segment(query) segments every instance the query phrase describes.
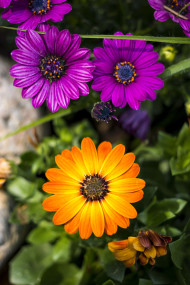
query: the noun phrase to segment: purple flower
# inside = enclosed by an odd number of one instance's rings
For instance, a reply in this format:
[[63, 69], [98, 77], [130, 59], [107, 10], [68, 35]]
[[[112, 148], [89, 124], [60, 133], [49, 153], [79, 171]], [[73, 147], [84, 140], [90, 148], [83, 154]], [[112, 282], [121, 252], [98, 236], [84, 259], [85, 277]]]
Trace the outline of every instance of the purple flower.
[[[156, 97], [156, 93], [154, 89], [158, 89], [162, 88], [164, 84], [162, 80], [156, 76], [164, 71], [164, 65], [156, 62], [159, 57], [158, 53], [154, 52], [152, 44], [148, 44], [144, 41], [139, 41], [120, 39], [103, 39], [103, 48], [98, 47], [94, 49], [94, 54], [96, 58], [94, 62], [96, 66], [94, 73], [94, 79], [92, 87], [95, 91], [102, 91], [100, 96], [102, 101], [107, 101], [111, 100], [114, 106], [122, 108], [128, 103], [131, 108], [136, 110], [140, 108], [140, 102], [147, 99], [153, 101]], [[123, 35], [120, 31], [114, 34], [117, 35]]]
[[142, 139], [140, 140], [144, 140], [147, 138], [150, 127], [150, 118], [145, 110], [134, 110], [130, 109], [122, 113], [119, 119], [119, 123], [124, 130], [128, 133], [136, 137]]
[[149, 3], [152, 8], [156, 10], [154, 13], [154, 16], [156, 20], [163, 22], [171, 18], [174, 22], [179, 23], [182, 28], [184, 32], [187, 36], [190, 36], [190, 6], [187, 6], [190, 2], [189, 0], [148, 0]]
[[5, 8], [9, 6], [11, 1], [12, 0], [0, 0], [0, 7]]
[[11, 75], [16, 78], [13, 85], [22, 88], [22, 97], [25, 99], [32, 98], [32, 103], [34, 108], [39, 107], [46, 100], [48, 108], [53, 112], [56, 112], [60, 107], [67, 108], [71, 99], [75, 100], [79, 98], [79, 95], [84, 96], [89, 94], [89, 86], [85, 83], [93, 79], [92, 72], [94, 70], [94, 66], [88, 59], [90, 55], [90, 50], [85, 48], [80, 48], [81, 38], [78, 34], [70, 35], [68, 30], [59, 31], [55, 26], [49, 27], [49, 25], [40, 25], [40, 30], [46, 32], [46, 34], [39, 34], [33, 30], [28, 30], [24, 36], [18, 36], [16, 39], [17, 50], [11, 51], [12, 58], [19, 63], [15, 65], [9, 70]]
[[94, 106], [91, 112], [92, 117], [98, 121], [103, 121], [107, 123], [108, 123], [109, 120], [113, 119], [118, 120], [116, 116], [113, 113], [116, 111], [110, 103], [111, 102], [97, 102]]
[[[11, 6], [2, 12], [2, 18], [13, 24], [20, 24], [18, 28], [23, 29], [35, 29], [39, 24], [50, 20], [53, 22], [58, 22], [63, 20], [65, 14], [69, 13], [72, 9], [71, 5], [67, 3], [63, 3], [67, 0], [11, 0]], [[24, 33], [18, 30], [18, 34], [22, 34]]]

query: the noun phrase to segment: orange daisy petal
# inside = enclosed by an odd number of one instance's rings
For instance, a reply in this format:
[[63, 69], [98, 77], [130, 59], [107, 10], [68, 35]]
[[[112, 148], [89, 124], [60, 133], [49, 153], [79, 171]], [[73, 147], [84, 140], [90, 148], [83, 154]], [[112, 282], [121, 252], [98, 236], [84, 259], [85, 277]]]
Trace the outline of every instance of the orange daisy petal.
[[92, 230], [95, 235], [95, 236], [100, 237], [103, 235], [104, 231], [105, 224], [103, 212], [99, 201], [92, 201], [91, 212], [91, 222]]
[[134, 218], [136, 218], [137, 214], [136, 209], [129, 203], [124, 199], [118, 196], [114, 195], [110, 193], [105, 197], [106, 202], [116, 211], [121, 215], [125, 217], [133, 219]]
[[125, 149], [124, 145], [120, 144], [113, 148], [112, 150], [107, 156], [103, 163], [101, 168], [99, 172], [100, 175], [104, 177], [114, 169], [121, 160], [124, 154], [125, 150]]
[[73, 199], [79, 196], [79, 194], [77, 193], [73, 194], [65, 195], [53, 195], [45, 199], [42, 204], [44, 209], [44, 210], [49, 211], [56, 211], [63, 207], [66, 203], [72, 199]]
[[65, 158], [69, 159], [73, 161], [73, 158], [70, 150], [66, 149], [62, 151], [61, 155]]
[[104, 200], [103, 202], [102, 200], [102, 205], [104, 209], [108, 215], [112, 220], [114, 222], [119, 226], [122, 228], [127, 228], [129, 224], [122, 215], [121, 215], [117, 212], [111, 207], [110, 207], [108, 203]]
[[91, 212], [92, 202], [87, 202], [85, 205], [81, 215], [79, 226], [79, 233], [81, 238], [84, 239], [88, 239], [92, 233], [91, 220]]
[[120, 250], [126, 248], [128, 245], [128, 240], [126, 239], [127, 240], [123, 240], [111, 242], [108, 243], [108, 247], [110, 251], [115, 252], [116, 250]]
[[109, 235], [112, 235], [116, 233], [117, 231], [117, 224], [109, 217], [102, 204], [102, 202], [99, 203], [101, 203], [104, 216], [105, 220], [105, 233]]
[[82, 181], [84, 178], [83, 176], [78, 169], [77, 165], [71, 160], [62, 156], [63, 155], [57, 155], [55, 158], [56, 163], [58, 166], [60, 168], [70, 177], [78, 181]]
[[86, 201], [86, 199], [81, 195], [77, 197], [73, 199], [72, 199], [66, 203], [63, 207], [56, 212], [53, 218], [53, 223], [57, 225], [64, 224], [73, 218], [79, 211], [82, 207]]
[[128, 153], [124, 155], [121, 160], [115, 168], [105, 177], [107, 181], [111, 180], [117, 177], [118, 177], [127, 171], [133, 164], [135, 160], [135, 155], [132, 153]]
[[97, 152], [98, 154], [99, 168], [100, 169], [104, 161], [109, 153], [111, 152], [112, 148], [112, 144], [109, 142], [104, 141], [104, 142], [101, 143], [98, 147]]
[[79, 228], [79, 224], [81, 216], [84, 206], [79, 210], [79, 211], [71, 220], [67, 222], [64, 226], [65, 231], [69, 233], [69, 234], [73, 234], [77, 232]]
[[89, 138], [87, 137], [82, 140], [81, 147], [82, 154], [85, 165], [91, 175], [96, 174], [98, 171], [98, 162], [97, 151], [93, 141]]
[[138, 164], [136, 163], [134, 163], [128, 171], [120, 176], [112, 180], [113, 182], [124, 179], [129, 178], [136, 178], [138, 175], [140, 171], [140, 168]]
[[72, 155], [75, 162], [77, 164], [78, 168], [81, 172], [84, 177], [86, 176], [84, 175], [90, 174], [87, 169], [84, 163], [83, 156], [82, 158], [82, 153], [80, 149], [78, 147], [74, 146], [73, 148], [72, 146]]
[[45, 174], [48, 180], [53, 181], [65, 182], [76, 183], [76, 180], [75, 180], [68, 176], [64, 174], [64, 173], [61, 169], [55, 168], [51, 168], [47, 170]]
[[123, 193], [130, 192], [134, 192], [143, 189], [145, 186], [145, 181], [141, 179], [137, 178], [125, 178], [127, 179], [118, 180], [113, 182], [112, 180], [109, 184], [109, 190], [115, 192]]
[[73, 191], [75, 193], [79, 193], [80, 189], [80, 187], [79, 183], [77, 184], [73, 184], [73, 185], [68, 183], [64, 183], [52, 181], [53, 182], [48, 182], [44, 183], [42, 187], [43, 191], [48, 192], [46, 193], [57, 194], [62, 194], [71, 193], [72, 195]]
[[[138, 191], [130, 193], [120, 194], [120, 197], [124, 198], [126, 201], [130, 203], [134, 203], [139, 201], [143, 198], [144, 192], [141, 190]], [[117, 195], [118, 193], [118, 192], [116, 193], [112, 192]]]

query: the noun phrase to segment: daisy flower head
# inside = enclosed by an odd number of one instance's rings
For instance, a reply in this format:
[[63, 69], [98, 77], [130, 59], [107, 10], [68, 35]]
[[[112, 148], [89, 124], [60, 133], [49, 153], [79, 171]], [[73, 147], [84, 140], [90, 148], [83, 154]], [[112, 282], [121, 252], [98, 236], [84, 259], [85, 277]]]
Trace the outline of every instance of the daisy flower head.
[[137, 217], [137, 212], [131, 204], [141, 200], [143, 196], [143, 189], [145, 185], [144, 180], [136, 178], [139, 173], [140, 169], [138, 164], [134, 163], [135, 157], [134, 153], [129, 153], [125, 154], [125, 147], [121, 143], [112, 149], [111, 143], [105, 141], [100, 144], [97, 150], [93, 142], [90, 138], [83, 138], [81, 145], [81, 149], [75, 146], [70, 150], [64, 150], [61, 155], [57, 155], [55, 158], [56, 163], [60, 169], [48, 169], [45, 176], [51, 181], [46, 183], [42, 186], [44, 191], [53, 195], [45, 199], [43, 203], [43, 208], [48, 211], [56, 211], [52, 221], [57, 225], [65, 224], [65, 231], [72, 234], [78, 231], [82, 239], [88, 239], [93, 232], [96, 237], [101, 237], [104, 233], [111, 235], [117, 232], [117, 227], [127, 228], [129, 225], [129, 219], [133, 219]]
[[[148, 100], [154, 100], [156, 97], [155, 89], [159, 89], [163, 87], [164, 84], [162, 80], [155, 76], [164, 72], [164, 65], [160, 63], [156, 63], [159, 57], [158, 53], [154, 52], [152, 44], [148, 44], [144, 41], [138, 41], [122, 39], [103, 39], [103, 48], [97, 47], [94, 50], [95, 59], [94, 63], [96, 67], [94, 73], [94, 79], [92, 87], [95, 91], [102, 91], [100, 97], [102, 101], [107, 101], [112, 100], [113, 105], [122, 109], [128, 103], [131, 108], [137, 110], [140, 108], [141, 101]], [[117, 35], [123, 35], [120, 31], [114, 34]]]
[[148, 0], [149, 3], [152, 8], [155, 9], [154, 16], [156, 20], [163, 22], [169, 19], [169, 18], [173, 20], [174, 22], [179, 23], [183, 30], [186, 35], [190, 37], [190, 1], [188, 0]]
[[81, 40], [80, 36], [76, 34], [71, 35], [68, 30], [63, 30], [60, 32], [55, 26], [41, 25], [39, 31], [43, 31], [47, 34], [39, 34], [35, 31], [31, 30], [27, 31], [24, 36], [19, 36], [16, 38], [16, 42], [18, 49], [13, 51], [11, 54], [13, 59], [18, 63], [11, 68], [10, 71], [11, 76], [15, 77], [14, 86], [22, 88], [22, 97], [25, 99], [32, 98], [32, 103], [34, 108], [41, 106], [45, 100], [50, 111], [55, 112], [60, 108], [67, 108], [71, 99], [76, 100], [81, 96], [89, 95], [89, 86], [85, 83], [93, 79], [92, 72], [94, 70], [94, 66], [88, 59], [90, 55], [90, 50], [85, 48], [80, 48]]
[[5, 8], [6, 8], [10, 5], [11, 1], [12, 0], [0, 0], [0, 7]]
[[[49, 19], [53, 22], [59, 22], [63, 20], [65, 14], [69, 13], [72, 9], [72, 6], [68, 3], [63, 3], [68, 0], [12, 0], [8, 8], [2, 12], [2, 18], [13, 24], [20, 24], [17, 28], [24, 29], [34, 29], [41, 23], [47, 22]], [[18, 34], [23, 34], [24, 32], [18, 30]], [[3, 2], [8, 2], [7, 0]]]

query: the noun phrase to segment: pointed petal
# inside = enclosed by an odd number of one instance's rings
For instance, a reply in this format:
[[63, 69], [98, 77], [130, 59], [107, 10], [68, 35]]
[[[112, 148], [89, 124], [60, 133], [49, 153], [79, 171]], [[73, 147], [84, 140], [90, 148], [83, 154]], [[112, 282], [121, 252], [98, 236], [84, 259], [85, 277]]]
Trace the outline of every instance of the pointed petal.
[[96, 174], [98, 171], [98, 160], [96, 148], [93, 141], [89, 138], [87, 137], [82, 140], [81, 147], [82, 154], [85, 165], [91, 175]]
[[125, 179], [110, 181], [109, 186], [109, 190], [112, 191], [121, 193], [134, 192], [143, 189], [145, 186], [145, 181], [141, 179], [137, 178], [127, 178]]
[[92, 201], [91, 203], [90, 201], [86, 203], [82, 212], [79, 224], [79, 233], [81, 238], [83, 239], [87, 239], [91, 236], [92, 232], [91, 221], [91, 213]]
[[100, 237], [103, 235], [104, 231], [105, 224], [103, 212], [99, 201], [94, 201], [92, 202], [91, 211], [91, 222], [92, 230], [95, 235], [95, 236]]
[[103, 141], [105, 142], [103, 142], [99, 145], [97, 150], [98, 154], [99, 168], [100, 169], [104, 161], [109, 153], [111, 152], [112, 148], [112, 144], [109, 142]]

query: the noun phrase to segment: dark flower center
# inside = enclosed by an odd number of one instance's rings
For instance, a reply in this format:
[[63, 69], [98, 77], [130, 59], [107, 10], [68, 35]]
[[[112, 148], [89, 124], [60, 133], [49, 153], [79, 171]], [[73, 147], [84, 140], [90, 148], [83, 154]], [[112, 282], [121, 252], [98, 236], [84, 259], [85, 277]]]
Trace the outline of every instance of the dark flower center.
[[108, 182], [103, 178], [99, 175], [98, 174], [94, 175], [87, 175], [84, 181], [82, 182], [81, 183], [81, 193], [87, 200], [88, 201], [99, 200], [99, 201], [105, 197], [109, 191], [108, 188]]
[[51, 9], [52, 5], [51, 4], [51, 0], [29, 0], [29, 4], [28, 4], [30, 9], [32, 10], [33, 14], [46, 14], [47, 11]]
[[136, 75], [134, 67], [130, 62], [128, 62], [124, 61], [126, 62], [121, 62], [116, 65], [115, 67], [115, 71], [113, 75], [119, 83], [126, 85], [134, 81]]
[[64, 75], [65, 73], [66, 66], [65, 64], [65, 60], [62, 58], [55, 55], [47, 55], [47, 56], [41, 59], [41, 63], [40, 66], [42, 75], [47, 79], [49, 79], [53, 81], [58, 79]]
[[188, 12], [188, 8], [186, 7], [190, 2], [189, 0], [167, 0], [166, 3], [166, 7], [168, 7], [178, 13], [183, 16], [187, 14]]

